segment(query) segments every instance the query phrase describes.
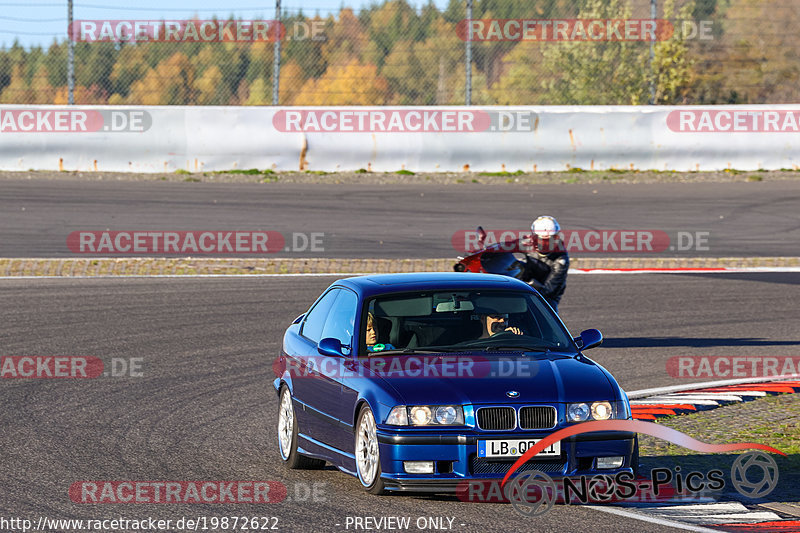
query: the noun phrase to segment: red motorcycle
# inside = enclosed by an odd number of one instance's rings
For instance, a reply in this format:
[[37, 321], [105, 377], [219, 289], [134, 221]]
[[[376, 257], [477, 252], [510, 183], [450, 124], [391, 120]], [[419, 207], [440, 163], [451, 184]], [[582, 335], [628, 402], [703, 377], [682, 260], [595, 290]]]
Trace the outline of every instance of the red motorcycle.
[[453, 267], [456, 272], [468, 272], [498, 274], [513, 277], [525, 281], [530, 278], [526, 274], [526, 269], [527, 262], [519, 259], [515, 254], [522, 254], [519, 239], [513, 239], [484, 246], [487, 234], [480, 225], [477, 229], [480, 249], [463, 257], [458, 256], [458, 261]]

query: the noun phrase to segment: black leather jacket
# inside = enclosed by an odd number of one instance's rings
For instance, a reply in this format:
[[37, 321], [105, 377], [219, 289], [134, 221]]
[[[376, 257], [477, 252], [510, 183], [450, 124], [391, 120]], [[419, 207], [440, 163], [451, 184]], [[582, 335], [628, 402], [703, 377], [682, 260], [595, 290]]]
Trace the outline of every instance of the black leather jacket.
[[533, 279], [539, 284], [531, 284], [550, 302], [558, 305], [566, 287], [566, 282], [569, 266], [569, 257], [566, 251], [556, 251], [545, 254], [535, 252], [527, 255], [523, 280], [530, 283]]

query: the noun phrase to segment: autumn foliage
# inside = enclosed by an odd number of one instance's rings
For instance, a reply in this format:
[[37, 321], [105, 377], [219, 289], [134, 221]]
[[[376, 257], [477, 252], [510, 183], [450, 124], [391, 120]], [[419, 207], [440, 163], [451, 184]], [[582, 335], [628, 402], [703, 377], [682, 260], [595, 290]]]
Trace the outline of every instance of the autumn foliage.
[[[759, 103], [795, 102], [800, 95], [799, 40], [794, 29], [800, 26], [800, 12], [786, 0], [661, 0], [659, 16], [673, 20], [710, 20], [714, 24], [711, 40], [675, 38], [657, 43], [652, 63], [648, 42], [472, 42], [472, 103], [488, 105], [550, 104], [645, 104], [651, 96], [660, 104]], [[281, 43], [280, 105], [434, 105], [463, 104], [465, 96], [465, 44], [455, 29], [465, 17], [464, 0], [453, 0], [441, 11], [432, 2], [417, 9], [404, 0], [384, 0], [356, 13], [348, 7], [326, 17], [294, 14], [283, 19], [288, 35]], [[136, 43], [75, 43], [75, 100], [77, 104], [188, 105], [272, 105], [273, 69], [273, 42], [241, 43]], [[61, 40], [46, 48], [26, 49], [16, 44], [0, 50], [0, 104], [66, 104], [67, 43]], [[649, 17], [649, 2], [626, 0], [475, 0], [473, 19]], [[313, 22], [324, 30], [316, 38], [297, 32]]]

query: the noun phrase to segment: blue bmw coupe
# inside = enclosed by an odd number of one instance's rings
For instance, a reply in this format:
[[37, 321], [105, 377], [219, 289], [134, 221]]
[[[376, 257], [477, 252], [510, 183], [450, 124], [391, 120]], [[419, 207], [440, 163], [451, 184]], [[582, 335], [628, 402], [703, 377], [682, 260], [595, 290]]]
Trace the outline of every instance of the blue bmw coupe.
[[[600, 331], [589, 329], [574, 339], [544, 299], [530, 286], [511, 277], [468, 273], [420, 273], [354, 277], [336, 281], [285, 331], [282, 353], [273, 365], [277, 378], [273, 383], [279, 397], [277, 430], [280, 455], [288, 468], [319, 468], [327, 462], [358, 478], [366, 491], [377, 494], [387, 490], [453, 492], [465, 481], [501, 479], [527, 448], [554, 431], [583, 421], [631, 418], [629, 399], [610, 373], [582, 353], [602, 342]], [[638, 438], [633, 432], [597, 432], [578, 435], [552, 445], [527, 462], [519, 471], [540, 470], [554, 477], [634, 472], [638, 459]]]

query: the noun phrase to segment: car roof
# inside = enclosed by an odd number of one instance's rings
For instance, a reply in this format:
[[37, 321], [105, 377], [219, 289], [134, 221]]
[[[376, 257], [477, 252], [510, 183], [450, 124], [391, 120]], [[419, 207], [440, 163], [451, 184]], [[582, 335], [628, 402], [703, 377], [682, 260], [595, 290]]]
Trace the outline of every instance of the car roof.
[[416, 273], [379, 274], [346, 278], [339, 281], [335, 284], [349, 287], [366, 297], [387, 293], [424, 290], [460, 290], [501, 289], [514, 290], [525, 289], [532, 290], [528, 285], [512, 277], [488, 274], [445, 272], [426, 272]]

